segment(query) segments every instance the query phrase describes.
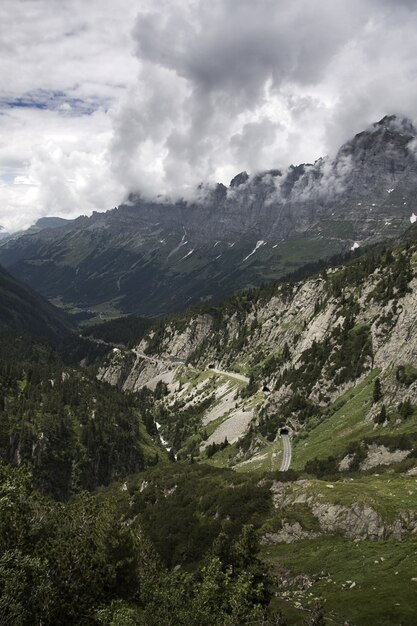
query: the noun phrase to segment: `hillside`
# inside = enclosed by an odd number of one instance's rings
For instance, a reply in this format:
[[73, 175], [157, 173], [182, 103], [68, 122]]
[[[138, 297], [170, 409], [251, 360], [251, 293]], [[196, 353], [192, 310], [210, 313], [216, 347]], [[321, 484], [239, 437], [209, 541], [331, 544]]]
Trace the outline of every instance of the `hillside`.
[[162, 448], [152, 438], [155, 428], [152, 422], [145, 423], [148, 406], [153, 400], [146, 392], [133, 396], [99, 382], [92, 371], [62, 363], [52, 348], [28, 335], [3, 334], [0, 355], [0, 458], [3, 462], [30, 471], [35, 485], [43, 492], [62, 501], [83, 490], [92, 490], [145, 468], [167, 457]]
[[[207, 403], [197, 429], [202, 434], [204, 424], [211, 432], [217, 420], [236, 423], [235, 442], [244, 435], [249, 424], [251, 428], [245, 438], [246, 454], [236, 448], [234, 462], [239, 462], [263, 448], [260, 438], [273, 443], [280, 427], [287, 425], [297, 435], [295, 451], [299, 445], [300, 454], [294, 456], [295, 467], [301, 467], [321, 448], [308, 447], [311, 453], [303, 451], [302, 439], [308, 430], [310, 441], [320, 440], [319, 433], [340, 416], [335, 409], [349, 403], [352, 393], [361, 390], [365, 407], [377, 376], [380, 381], [379, 398], [359, 415], [351, 409], [353, 423], [362, 418], [357, 426], [357, 436], [408, 431], [412, 421], [403, 420], [397, 409], [399, 403], [406, 400], [413, 404], [417, 401], [415, 386], [417, 347], [414, 330], [416, 321], [415, 306], [417, 244], [413, 227], [407, 237], [411, 241], [395, 247], [372, 252], [343, 266], [323, 270], [319, 275], [299, 283], [267, 287], [233, 297], [222, 307], [201, 309], [163, 321], [146, 335], [133, 351], [115, 353], [100, 374], [103, 379], [127, 389], [137, 389], [146, 384], [154, 386], [159, 379], [169, 384], [171, 411], [185, 407], [198, 413], [198, 402]], [[386, 426], [375, 424], [375, 418], [384, 403], [388, 414]], [[347, 446], [354, 437], [345, 436], [342, 444]], [[194, 437], [193, 452], [198, 454], [199, 444]], [[333, 440], [341, 455], [344, 447]], [[327, 456], [333, 451], [324, 446]], [[224, 405], [224, 416], [218, 407]]]
[[[357, 626], [415, 624], [417, 428], [416, 306], [417, 268], [417, 226], [413, 226], [393, 248], [377, 247], [341, 266], [330, 267], [298, 283], [273, 285], [235, 295], [219, 307], [201, 307], [165, 319], [147, 330], [137, 318], [128, 320], [104, 325], [102, 332], [129, 340], [146, 332], [134, 348], [113, 347], [98, 371], [63, 365], [46, 345], [13, 336], [1, 345], [0, 454], [8, 466], [0, 464], [1, 543], [4, 548], [0, 563], [1, 611], [10, 622], [57, 624], [78, 624], [81, 609], [87, 623], [157, 625], [175, 619], [174, 624], [286, 625], [353, 624]], [[293, 446], [289, 471], [282, 471], [284, 429]], [[92, 338], [100, 342], [100, 327], [93, 327]], [[36, 489], [65, 502], [49, 500]], [[96, 494], [78, 493], [100, 487]], [[9, 555], [9, 542], [18, 547]]]
[[[298, 283], [266, 287], [231, 298], [221, 307], [196, 310], [168, 318], [149, 331], [134, 350], [115, 352], [102, 367], [98, 377], [126, 389], [141, 389], [145, 384], [158, 392], [153, 413], [162, 441], [180, 460], [199, 461], [217, 468], [230, 468], [240, 475], [259, 477], [259, 486], [271, 479], [273, 506], [259, 531], [263, 558], [275, 574], [273, 607], [284, 615], [289, 624], [310, 623], [358, 624], [413, 624], [417, 564], [415, 560], [417, 521], [417, 334], [417, 230], [414, 225], [394, 247], [378, 249]], [[283, 439], [281, 429], [289, 433], [292, 449], [290, 470], [282, 473]]]
[[49, 302], [26, 286], [19, 282], [0, 266], [0, 332], [11, 331], [25, 332], [48, 339], [56, 343], [62, 341], [73, 329], [72, 324], [68, 316], [53, 306]]
[[201, 185], [192, 201], [150, 201], [134, 195], [118, 209], [73, 220], [68, 224], [23, 235], [0, 246], [0, 260], [15, 276], [31, 285], [56, 304], [72, 310], [88, 311], [110, 317], [128, 313], [153, 316], [182, 310], [198, 302], [220, 303], [224, 297], [241, 289], [275, 280], [316, 259], [342, 253], [375, 240], [394, 237], [407, 228], [416, 213], [417, 165], [415, 154], [416, 130], [409, 120], [392, 116], [384, 118], [343, 145], [333, 159], [325, 157], [312, 164], [293, 165], [284, 171], [274, 170], [249, 175], [243, 172], [234, 177], [229, 186]]

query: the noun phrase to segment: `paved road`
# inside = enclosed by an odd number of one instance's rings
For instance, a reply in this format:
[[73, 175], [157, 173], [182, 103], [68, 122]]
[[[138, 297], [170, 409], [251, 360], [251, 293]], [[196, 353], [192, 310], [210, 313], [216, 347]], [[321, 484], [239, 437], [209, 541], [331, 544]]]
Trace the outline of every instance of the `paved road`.
[[283, 472], [288, 470], [290, 466], [292, 454], [292, 451], [290, 437], [287, 435], [281, 435], [283, 443], [283, 458], [282, 463], [280, 469]]
[[133, 347], [132, 352], [134, 352], [138, 358], [143, 358], [141, 359], [147, 360], [156, 364], [161, 363], [166, 363], [166, 361], [152, 356], [150, 356], [138, 351], [134, 348]]
[[208, 370], [221, 375], [226, 375], [226, 376], [234, 378], [239, 381], [244, 382], [247, 384], [249, 383], [249, 378], [243, 375], [239, 374], [235, 372], [225, 371], [214, 368], [208, 368], [210, 369]]
[[[185, 361], [176, 357], [172, 357], [170, 356], [163, 359], [152, 356], [147, 355], [141, 352], [140, 352], [135, 348], [131, 350], [136, 354], [136, 356], [150, 361], [154, 363], [160, 363], [166, 365], [176, 365], [185, 364]], [[213, 368], [208, 368], [208, 371], [234, 378], [239, 381], [248, 384], [249, 382], [249, 378], [245, 376], [235, 372], [225, 371], [219, 369]]]
[[176, 365], [185, 364], [185, 361], [176, 357], [169, 356], [165, 358], [159, 358], [154, 356], [150, 356], [138, 351], [135, 348], [131, 350], [136, 354], [137, 358], [138, 357], [152, 362], [157, 364], [170, 365]]

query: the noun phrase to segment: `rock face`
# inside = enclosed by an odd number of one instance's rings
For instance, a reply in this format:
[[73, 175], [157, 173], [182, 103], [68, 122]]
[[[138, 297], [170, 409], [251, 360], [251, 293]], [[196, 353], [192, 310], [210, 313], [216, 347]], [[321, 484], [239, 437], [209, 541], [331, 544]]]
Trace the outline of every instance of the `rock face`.
[[154, 389], [158, 381], [162, 381], [166, 383], [171, 383], [175, 375], [176, 367], [172, 361], [161, 358], [156, 358], [148, 357], [142, 353], [129, 350], [125, 352], [120, 351], [113, 353], [111, 357], [98, 371], [98, 378], [124, 390], [137, 391], [146, 386], [150, 389]]
[[[139, 343], [137, 351], [164, 362], [166, 367], [176, 361], [190, 361], [204, 368], [215, 362], [220, 369], [230, 369], [236, 363], [243, 361], [251, 368], [260, 360], [274, 355], [278, 358], [289, 345], [286, 362], [279, 362], [268, 374], [271, 392], [266, 403], [271, 404], [282, 399], [285, 389], [276, 387], [274, 382], [284, 370], [301, 368], [306, 354], [327, 342], [328, 346], [314, 384], [308, 394], [311, 399], [320, 402], [319, 397], [326, 389], [330, 398], [338, 396], [355, 381], [355, 376], [343, 386], [340, 382], [334, 390], [333, 377], [328, 371], [345, 337], [343, 330], [348, 319], [353, 333], [362, 329], [369, 341], [369, 354], [362, 354], [364, 373], [376, 367], [384, 371], [402, 364], [413, 363], [417, 354], [417, 338], [414, 332], [417, 306], [417, 270], [413, 260], [417, 243], [408, 251], [394, 253], [392, 264], [399, 263], [407, 257], [408, 269], [407, 287], [400, 296], [381, 299], [379, 290], [392, 276], [392, 266], [374, 267], [354, 285], [347, 284], [336, 296], [332, 286], [344, 278], [344, 269], [334, 271], [325, 278], [313, 278], [297, 284], [278, 286], [268, 298], [246, 303], [245, 310], [235, 310], [228, 304], [215, 315], [209, 313], [190, 315], [173, 322], [169, 321], [158, 330], [157, 341], [154, 330]], [[126, 363], [117, 354], [105, 376], [113, 383], [113, 367], [137, 367], [130, 356]], [[384, 384], [389, 398], [396, 400], [399, 388], [388, 379]], [[406, 387], [408, 398], [417, 400], [417, 380]]]
[[[356, 405], [362, 408], [355, 415], [355, 429], [362, 433], [357, 439], [344, 437], [344, 446], [333, 459], [340, 471], [367, 470], [377, 466], [405, 463], [407, 470], [413, 465], [413, 440], [395, 437], [398, 425], [400, 434], [411, 432], [402, 428], [417, 402], [417, 336], [415, 332], [417, 303], [417, 225], [413, 225], [407, 235], [407, 242], [362, 258], [346, 266], [336, 267], [299, 283], [266, 287], [258, 292], [236, 296], [221, 307], [204, 313], [190, 311], [182, 316], [170, 318], [149, 332], [132, 352], [112, 354], [99, 373], [101, 379], [131, 390], [163, 380], [168, 383], [174, 381], [177, 367], [181, 367], [184, 380], [201, 375], [207, 370], [239, 373], [243, 388], [249, 382], [246, 390], [237, 394], [238, 406], [229, 406], [230, 416], [211, 439], [206, 436], [207, 444], [246, 439], [240, 449], [238, 462], [250, 461], [272, 441], [283, 426], [289, 427], [295, 436], [295, 449], [302, 447], [301, 436], [307, 440], [314, 427], [337, 413], [340, 407], [363, 388], [367, 393]], [[372, 382], [378, 374], [380, 378], [381, 396], [372, 402]], [[383, 425], [379, 419], [383, 403], [389, 416], [389, 424]], [[333, 453], [330, 442], [328, 451], [319, 448], [320, 460]], [[361, 437], [380, 438], [374, 442], [367, 441], [361, 446]], [[202, 418], [201, 435], [206, 424]], [[346, 433], [350, 432], [351, 425], [346, 424]], [[218, 417], [215, 406], [211, 412]]]
[[388, 531], [380, 516], [370, 506], [360, 503], [355, 503], [349, 507], [328, 503], [324, 504], [315, 502], [312, 506], [312, 512], [318, 519], [323, 532], [328, 533], [342, 532], [348, 539], [380, 539], [384, 538], [388, 535]]
[[341, 534], [348, 539], [355, 540], [382, 540], [390, 538], [400, 540], [406, 536], [413, 535], [417, 533], [417, 515], [412, 511], [399, 511], [396, 519], [388, 521], [381, 516], [377, 511], [368, 504], [363, 502], [354, 502], [350, 505], [343, 505], [330, 502], [324, 502], [322, 496], [316, 494], [310, 488], [312, 484], [308, 481], [304, 480], [295, 482], [291, 487], [286, 483], [274, 483], [272, 488], [274, 505], [281, 515], [296, 504], [302, 503], [307, 506], [319, 524], [320, 532], [307, 531], [301, 527], [299, 523], [291, 524], [283, 524], [283, 529], [278, 533], [266, 535], [264, 539], [265, 543], [287, 543], [320, 534]]
[[284, 543], [288, 544], [305, 539], [312, 539], [320, 535], [320, 533], [304, 530], [300, 523], [296, 522], [292, 524], [284, 522], [281, 530], [275, 533], [266, 533], [262, 538], [262, 543], [265, 545], [274, 545], [280, 543]]
[[364, 471], [383, 465], [389, 465], [401, 462], [410, 454], [411, 450], [399, 450], [391, 451], [384, 446], [380, 446], [373, 444], [368, 448], [367, 457], [361, 464], [360, 469]]
[[235, 290], [277, 278], [310, 261], [337, 253], [344, 252], [365, 242], [395, 235], [409, 225], [411, 216], [417, 212], [416, 197], [417, 184], [416, 131], [410, 121], [391, 116], [385, 118], [342, 146], [334, 159], [324, 158], [310, 164], [289, 167], [286, 171], [272, 170], [251, 176], [244, 172], [237, 175], [228, 186], [200, 186], [193, 202], [150, 202], [138, 196], [131, 196], [127, 204], [106, 213], [94, 213], [91, 218], [82, 217], [62, 226], [58, 224], [7, 242], [0, 247], [0, 261], [18, 277], [27, 281], [47, 297], [60, 298], [64, 304], [84, 309], [109, 305], [122, 312], [133, 312], [152, 315], [180, 310], [197, 301], [216, 302]]

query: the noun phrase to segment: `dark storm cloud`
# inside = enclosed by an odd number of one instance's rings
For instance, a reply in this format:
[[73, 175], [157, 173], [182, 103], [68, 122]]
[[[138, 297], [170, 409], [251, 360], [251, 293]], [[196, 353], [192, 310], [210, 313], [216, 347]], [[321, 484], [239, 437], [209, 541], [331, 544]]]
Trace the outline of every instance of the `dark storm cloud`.
[[[141, 72], [137, 87], [130, 95], [129, 108], [122, 108], [116, 121], [116, 134], [113, 146], [114, 167], [125, 177], [126, 184], [154, 190], [179, 191], [206, 178], [227, 178], [240, 169], [254, 169], [285, 165], [289, 161], [315, 159], [324, 151], [336, 149], [339, 142], [384, 114], [395, 111], [414, 116], [417, 109], [415, 79], [417, 51], [415, 3], [372, 0], [298, 0], [291, 2], [284, 0], [214, 0], [209, 3], [197, 0], [151, 4], [139, 13], [133, 32]], [[133, 167], [123, 148], [126, 141], [135, 152]], [[135, 110], [134, 120], [126, 121], [133, 106]], [[391, 88], [394, 74], [397, 82], [397, 93]]]
[[245, 0], [221, 2], [215, 0], [211, 3], [195, 2], [193, 12], [188, 8], [181, 11], [177, 4], [173, 12], [139, 14], [134, 34], [137, 40], [137, 53], [140, 59], [147, 60], [171, 69], [205, 91], [236, 89], [238, 96], [245, 93], [249, 98], [262, 87], [266, 78], [270, 76], [274, 84], [279, 84], [284, 78], [291, 76], [301, 82], [309, 83], [318, 81], [323, 70], [323, 62], [317, 63], [318, 59], [330, 58], [363, 19], [360, 3], [352, 3], [356, 10], [349, 9], [347, 3], [336, 0], [323, 0], [319, 12], [314, 2], [303, 0], [293, 3], [287, 1], [263, 0], [256, 2]]
[[284, 168], [290, 163], [311, 161], [328, 152], [334, 152], [343, 141], [389, 112], [417, 118], [417, 46], [416, 1], [399, 0], [158, 0], [89, 0], [2, 0], [0, 7], [0, 207], [0, 224], [16, 229], [47, 213], [73, 214], [81, 210], [104, 209], [121, 201], [130, 191], [189, 196], [201, 181], [228, 181], [239, 171]]

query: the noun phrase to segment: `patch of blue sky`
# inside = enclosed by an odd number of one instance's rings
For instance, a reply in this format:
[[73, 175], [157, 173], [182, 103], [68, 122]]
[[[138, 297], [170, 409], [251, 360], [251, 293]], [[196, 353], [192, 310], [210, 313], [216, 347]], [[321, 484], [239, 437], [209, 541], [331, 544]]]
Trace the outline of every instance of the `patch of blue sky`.
[[101, 101], [97, 99], [92, 99], [84, 100], [72, 97], [64, 92], [51, 90], [39, 89], [19, 96], [11, 97], [7, 95], [0, 96], [0, 109], [31, 109], [55, 111], [65, 116], [79, 116], [90, 115], [100, 108], [106, 108], [107, 103]]
[[5, 172], [0, 172], [0, 179], [5, 183], [9, 184], [13, 183], [13, 182], [15, 178], [15, 172], [9, 171], [3, 171]]

